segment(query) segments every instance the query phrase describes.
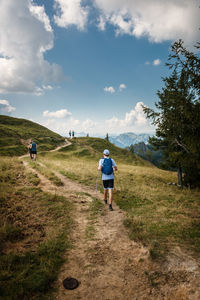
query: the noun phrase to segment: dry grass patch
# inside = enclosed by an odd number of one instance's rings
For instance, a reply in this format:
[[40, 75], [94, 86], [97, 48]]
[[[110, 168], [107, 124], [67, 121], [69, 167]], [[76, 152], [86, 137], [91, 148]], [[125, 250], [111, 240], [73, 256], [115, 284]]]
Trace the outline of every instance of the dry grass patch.
[[68, 237], [72, 222], [71, 216], [72, 206], [66, 198], [60, 196], [42, 192], [35, 184], [35, 180], [30, 179], [30, 173], [26, 173], [23, 166], [18, 160], [2, 158], [0, 165], [0, 176], [1, 180], [0, 195], [0, 204], [1, 208], [0, 215], [0, 292], [0, 299], [44, 299], [51, 289], [52, 283], [56, 280], [60, 267], [63, 262], [63, 255], [70, 246]]

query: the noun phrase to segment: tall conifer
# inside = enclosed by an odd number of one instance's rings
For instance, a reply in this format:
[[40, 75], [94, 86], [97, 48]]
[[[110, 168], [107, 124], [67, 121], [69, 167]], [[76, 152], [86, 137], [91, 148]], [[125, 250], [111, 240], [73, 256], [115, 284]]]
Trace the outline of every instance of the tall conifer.
[[[183, 183], [192, 186], [200, 186], [200, 58], [195, 54], [185, 49], [181, 40], [172, 44], [172, 52], [169, 57], [169, 61], [167, 65], [171, 70], [171, 75], [167, 77], [163, 78], [164, 86], [161, 91], [156, 92], [159, 98], [159, 101], [155, 103], [157, 110], [155, 111], [146, 107], [143, 108], [148, 118], [152, 118], [152, 122], [156, 127], [156, 137], [150, 138], [150, 143], [156, 147], [163, 150], [167, 165], [173, 168], [176, 168], [178, 172], [178, 184], [182, 186]], [[182, 174], [184, 175], [182, 179]]]

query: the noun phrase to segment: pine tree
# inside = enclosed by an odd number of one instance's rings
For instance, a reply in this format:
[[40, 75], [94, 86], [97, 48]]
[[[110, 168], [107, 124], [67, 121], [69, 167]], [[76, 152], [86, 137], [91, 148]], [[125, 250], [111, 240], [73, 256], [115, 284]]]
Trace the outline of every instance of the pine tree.
[[107, 141], [109, 141], [109, 137], [107, 132], [105, 139]]
[[161, 91], [156, 92], [160, 100], [155, 105], [158, 111], [155, 111], [146, 107], [143, 108], [148, 118], [152, 118], [152, 122], [156, 127], [156, 137], [150, 138], [150, 143], [155, 147], [163, 150], [167, 165], [172, 168], [176, 168], [178, 172], [178, 184], [182, 186], [182, 171], [184, 174], [184, 183], [193, 186], [200, 185], [200, 117], [199, 80], [198, 82], [200, 72], [199, 67], [200, 66], [199, 59], [196, 55], [186, 50], [183, 46], [182, 40], [172, 45], [172, 53], [169, 57], [170, 63], [167, 64], [172, 71], [171, 75], [163, 79], [164, 85]]

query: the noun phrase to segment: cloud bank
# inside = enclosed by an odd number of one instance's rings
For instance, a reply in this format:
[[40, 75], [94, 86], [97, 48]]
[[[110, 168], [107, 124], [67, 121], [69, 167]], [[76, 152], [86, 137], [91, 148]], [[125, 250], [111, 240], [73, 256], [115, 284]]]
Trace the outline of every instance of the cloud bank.
[[114, 26], [116, 34], [126, 34], [134, 36], [138, 38], [145, 36], [152, 42], [160, 42], [174, 40], [181, 38], [185, 41], [187, 45], [193, 45], [199, 39], [199, 18], [200, 14], [199, 12], [198, 1], [194, 0], [170, 0], [166, 1], [160, 0], [108, 0], [94, 0], [95, 5], [100, 11], [101, 13], [99, 29], [106, 30], [106, 22]]
[[[151, 42], [173, 41], [181, 38], [185, 41], [187, 45], [193, 46], [198, 41], [199, 35], [199, 20], [200, 14], [197, 0], [167, 0], [169, 1], [158, 0], [90, 0], [91, 6], [95, 7], [97, 11], [97, 15], [98, 28], [103, 31], [106, 30], [106, 25], [109, 24], [114, 26], [116, 35], [122, 34], [126, 34], [134, 36], [138, 38], [146, 36]], [[55, 4], [56, 14], [54, 18], [57, 25], [63, 27], [69, 27], [70, 25], [74, 25], [81, 30], [85, 29], [89, 21], [89, 14], [91, 10], [88, 6], [85, 6], [85, 0], [55, 0]]]
[[49, 82], [56, 82], [61, 79], [62, 75], [61, 69], [58, 65], [49, 63], [44, 57], [45, 52], [53, 48], [53, 31], [50, 24], [49, 18], [46, 14], [43, 6], [38, 6], [30, 0], [19, 0], [15, 1], [11, 0], [1, 0], [0, 3], [0, 65], [0, 93], [30, 93], [38, 95], [42, 94], [44, 90], [43, 85], [47, 87]]
[[130, 111], [125, 114], [124, 118], [120, 119], [114, 116], [110, 119], [109, 119], [104, 122], [98, 122], [91, 119], [82, 120], [78, 120], [73, 117], [72, 113], [70, 113], [69, 118], [64, 120], [64, 121], [60, 119], [63, 117], [57, 117], [61, 115], [62, 110], [55, 112], [50, 113], [47, 111], [43, 113], [43, 116], [49, 118], [48, 120], [43, 122], [42, 124], [50, 129], [55, 131], [63, 135], [67, 135], [70, 129], [76, 132], [81, 132], [83, 131], [92, 135], [96, 133], [100, 135], [104, 135], [107, 133], [112, 134], [116, 134], [125, 132], [146, 133], [153, 133], [155, 129], [146, 118], [142, 108], [143, 102], [137, 102], [134, 108]]

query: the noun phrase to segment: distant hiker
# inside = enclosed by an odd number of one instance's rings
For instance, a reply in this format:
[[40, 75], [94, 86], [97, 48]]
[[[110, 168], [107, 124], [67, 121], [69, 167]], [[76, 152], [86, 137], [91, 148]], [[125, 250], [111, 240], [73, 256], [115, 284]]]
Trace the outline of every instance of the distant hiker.
[[74, 138], [74, 131], [72, 131], [72, 138]]
[[[113, 196], [114, 182], [114, 174], [113, 170], [116, 171], [117, 171], [117, 167], [115, 161], [111, 158], [109, 157], [109, 153], [110, 154], [108, 149], [103, 150], [104, 158], [99, 159], [99, 163], [98, 170], [102, 172], [102, 179], [104, 191], [104, 202], [106, 205], [108, 201], [109, 206], [109, 210], [112, 211], [113, 210], [112, 205]], [[109, 198], [107, 202], [107, 196], [109, 190]]]
[[32, 140], [29, 148], [31, 153], [30, 155], [32, 160], [36, 160], [37, 150], [37, 144], [33, 141]]
[[71, 139], [71, 129], [69, 132], [69, 136]]

